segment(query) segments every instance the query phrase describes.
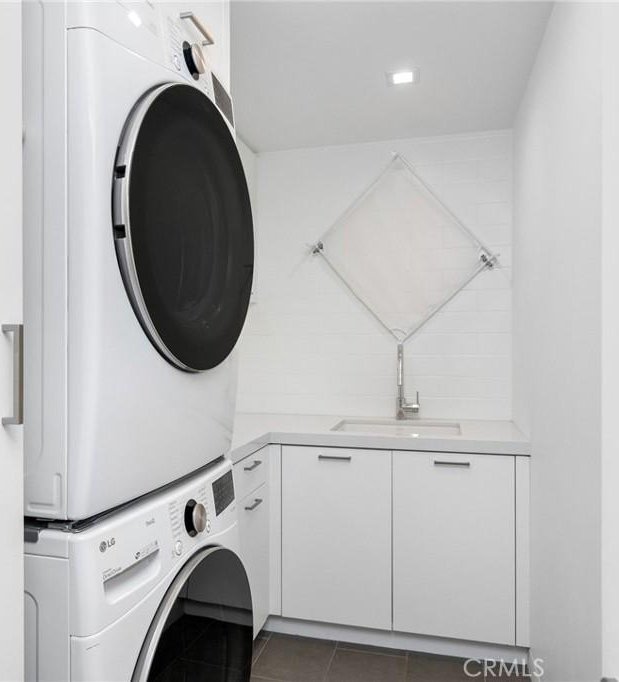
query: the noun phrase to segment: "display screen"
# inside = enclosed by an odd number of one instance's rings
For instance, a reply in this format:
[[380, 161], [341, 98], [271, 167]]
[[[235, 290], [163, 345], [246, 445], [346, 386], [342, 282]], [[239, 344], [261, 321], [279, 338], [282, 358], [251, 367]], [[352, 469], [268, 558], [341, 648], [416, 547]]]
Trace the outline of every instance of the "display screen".
[[215, 481], [212, 485], [215, 507], [215, 511], [217, 516], [227, 508], [234, 500], [234, 487], [232, 471], [228, 471], [228, 472]]
[[232, 100], [224, 87], [214, 74], [212, 74], [213, 90], [216, 104], [232, 126], [234, 127]]

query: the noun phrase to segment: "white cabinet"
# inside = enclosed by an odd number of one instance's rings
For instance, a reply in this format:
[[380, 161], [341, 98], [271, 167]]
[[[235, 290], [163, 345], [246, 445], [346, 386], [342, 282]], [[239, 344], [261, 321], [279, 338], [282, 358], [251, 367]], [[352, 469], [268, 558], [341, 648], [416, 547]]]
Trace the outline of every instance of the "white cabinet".
[[382, 629], [391, 629], [391, 452], [350, 449], [283, 446], [282, 451], [282, 616], [287, 617]]
[[241, 554], [249, 578], [252, 597], [254, 628], [254, 637], [261, 630], [269, 614], [269, 505], [268, 486], [266, 483], [240, 501], [239, 511], [241, 538]]
[[[2, 83], [3, 100], [0, 109], [0, 204], [0, 325], [22, 324], [22, 237], [22, 81], [21, 60], [22, 36], [21, 3], [0, 3], [0, 79]], [[0, 627], [0, 680], [23, 680], [23, 571], [23, 427], [11, 419], [0, 424], [0, 513], [2, 520], [2, 546], [0, 562], [0, 613], [4, 614]], [[15, 417], [18, 413], [15, 397], [20, 395], [13, 378], [19, 374], [19, 361], [14, 352], [18, 339], [15, 332], [5, 328], [4, 333], [0, 330], [0, 417]]]
[[411, 633], [514, 645], [515, 638], [515, 457], [483, 455], [393, 452], [393, 630]]
[[269, 512], [270, 506], [268, 472], [268, 462], [269, 448], [265, 447], [257, 453], [235, 464], [234, 469], [235, 488], [237, 492], [237, 505], [239, 521], [240, 547], [240, 554], [248, 575], [252, 597], [254, 628], [254, 636], [261, 630], [269, 614], [270, 606], [270, 537], [270, 517]]
[[530, 557], [529, 553], [530, 539], [530, 462], [528, 457], [515, 457], [516, 512], [516, 646], [531, 647], [530, 632]]
[[256, 634], [269, 614], [293, 619], [444, 638], [522, 646], [528, 644], [528, 460], [524, 457], [354, 449], [269, 445], [234, 465], [238, 504], [242, 557], [248, 572], [253, 596]]

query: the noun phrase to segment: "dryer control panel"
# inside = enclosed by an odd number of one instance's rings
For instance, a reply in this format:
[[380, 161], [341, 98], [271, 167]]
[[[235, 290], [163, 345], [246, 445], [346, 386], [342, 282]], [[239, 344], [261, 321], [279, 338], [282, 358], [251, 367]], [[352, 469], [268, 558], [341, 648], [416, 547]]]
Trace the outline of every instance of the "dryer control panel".
[[[192, 12], [181, 13], [176, 17], [169, 15], [165, 18], [168, 47], [168, 56], [171, 66], [177, 71], [193, 79], [196, 85], [206, 93], [209, 98], [214, 99], [213, 85], [208, 55], [208, 46], [214, 44], [214, 39], [199, 18]], [[204, 34], [199, 30], [194, 22], [198, 23], [202, 27]], [[204, 35], [209, 35], [209, 40], [204, 39]]]
[[198, 15], [191, 11], [165, 16], [165, 30], [167, 34], [168, 54], [169, 63], [178, 72], [193, 79], [195, 83], [218, 107], [233, 129], [234, 121], [232, 99], [223, 84], [212, 71], [210, 55], [215, 39], [208, 28]]

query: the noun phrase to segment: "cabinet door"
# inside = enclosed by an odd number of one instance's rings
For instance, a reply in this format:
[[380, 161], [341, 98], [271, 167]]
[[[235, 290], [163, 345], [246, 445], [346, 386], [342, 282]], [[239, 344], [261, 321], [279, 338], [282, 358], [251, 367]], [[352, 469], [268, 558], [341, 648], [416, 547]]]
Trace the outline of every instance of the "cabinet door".
[[[20, 57], [22, 44], [21, 2], [0, 2], [0, 81], [2, 85], [2, 101], [0, 111], [0, 325], [11, 325], [0, 331], [0, 417], [4, 418], [0, 424], [0, 517], [2, 521], [2, 547], [0, 561], [0, 612], [3, 616], [0, 626], [0, 680], [23, 680], [23, 571], [23, 428], [19, 417], [21, 402], [21, 357], [18, 331], [14, 326], [22, 323], [22, 110], [22, 78]], [[30, 202], [36, 202], [37, 197], [28, 197]]]
[[255, 637], [262, 628], [269, 614], [269, 509], [268, 486], [266, 483], [242, 499], [239, 505], [239, 524], [241, 547], [241, 557], [247, 571], [251, 588]]
[[391, 629], [391, 453], [384, 451], [284, 446], [282, 450], [282, 615], [287, 617], [382, 629]]
[[403, 632], [514, 645], [515, 641], [515, 574], [514, 457], [394, 452], [393, 483], [394, 629]]

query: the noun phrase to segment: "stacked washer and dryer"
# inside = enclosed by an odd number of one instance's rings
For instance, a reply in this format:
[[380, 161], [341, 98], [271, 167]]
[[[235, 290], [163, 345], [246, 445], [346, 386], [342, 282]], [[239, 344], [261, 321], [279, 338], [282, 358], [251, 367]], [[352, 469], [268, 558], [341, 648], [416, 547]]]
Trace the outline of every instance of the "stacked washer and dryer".
[[246, 573], [238, 554], [238, 530], [231, 464], [224, 456], [230, 447], [236, 388], [235, 346], [247, 315], [253, 272], [253, 228], [248, 190], [235, 139], [232, 100], [208, 65], [214, 39], [204, 18], [207, 3], [186, 7], [142, 1], [132, 2], [24, 2], [24, 109], [25, 351], [26, 680], [66, 681], [249, 680], [251, 666], [252, 602]]

